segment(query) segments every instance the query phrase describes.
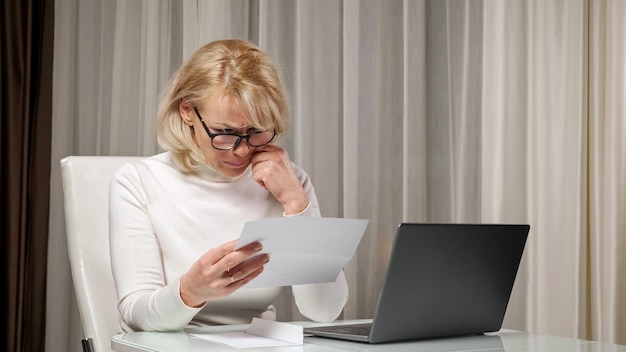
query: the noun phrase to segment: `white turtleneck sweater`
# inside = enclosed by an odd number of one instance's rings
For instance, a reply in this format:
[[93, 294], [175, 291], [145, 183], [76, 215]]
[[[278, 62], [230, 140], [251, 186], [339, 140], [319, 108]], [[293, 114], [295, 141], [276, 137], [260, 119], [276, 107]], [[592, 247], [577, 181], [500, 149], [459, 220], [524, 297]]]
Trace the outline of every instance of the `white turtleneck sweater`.
[[[185, 175], [175, 167], [171, 153], [167, 152], [122, 166], [112, 178], [110, 190], [110, 249], [112, 269], [117, 291], [122, 331], [160, 331], [177, 330], [190, 326], [225, 324], [248, 324], [254, 316], [275, 320], [275, 310], [272, 305], [282, 288], [252, 289], [240, 289], [228, 297], [208, 302], [200, 309], [186, 306], [179, 295], [179, 279], [199, 257], [211, 249], [238, 237], [246, 221], [283, 216], [283, 207], [270, 193], [255, 182], [250, 168], [240, 176], [233, 178], [222, 175], [206, 166], [196, 175]], [[337, 318], [347, 301], [348, 289], [342, 272], [335, 283], [292, 286], [292, 292], [300, 312], [308, 318], [317, 321], [331, 321]], [[311, 202], [309, 208], [299, 216], [320, 217], [320, 212], [314, 189], [307, 174], [295, 164], [294, 169]]]

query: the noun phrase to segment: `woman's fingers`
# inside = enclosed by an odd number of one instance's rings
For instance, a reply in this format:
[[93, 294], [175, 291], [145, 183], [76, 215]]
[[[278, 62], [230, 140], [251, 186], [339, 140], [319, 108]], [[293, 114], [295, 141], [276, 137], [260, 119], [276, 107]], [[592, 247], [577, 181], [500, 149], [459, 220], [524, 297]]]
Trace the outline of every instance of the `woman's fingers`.
[[[247, 279], [252, 275], [258, 276], [259, 272], [258, 271], [263, 269], [263, 267], [269, 260], [269, 254], [262, 254], [260, 255], [254, 256], [247, 260], [241, 263], [227, 272], [227, 277], [230, 285], [231, 284]], [[249, 283], [249, 280], [245, 281]]]
[[283, 206], [286, 214], [295, 214], [305, 209], [309, 202], [308, 197], [294, 171], [291, 161], [287, 152], [283, 149], [275, 145], [269, 145], [258, 148], [251, 160], [252, 165], [253, 177], [255, 181], [270, 192]]
[[253, 242], [243, 247], [228, 253], [219, 260], [215, 265], [222, 267], [224, 271], [228, 272], [232, 271], [234, 267], [245, 261], [252, 256], [263, 249], [261, 242]]
[[255, 278], [259, 276], [264, 270], [264, 266], [262, 266], [254, 271], [253, 271], [243, 278], [239, 280], [231, 280], [229, 287], [233, 289], [233, 291], [245, 285]]
[[226, 243], [208, 251], [194, 263], [188, 272], [181, 277], [180, 284], [180, 296], [188, 306], [198, 306], [209, 300], [227, 296], [260, 274], [263, 269], [263, 265], [269, 261], [268, 254], [257, 255], [263, 248], [260, 242], [254, 242], [239, 249], [235, 250], [237, 240]]

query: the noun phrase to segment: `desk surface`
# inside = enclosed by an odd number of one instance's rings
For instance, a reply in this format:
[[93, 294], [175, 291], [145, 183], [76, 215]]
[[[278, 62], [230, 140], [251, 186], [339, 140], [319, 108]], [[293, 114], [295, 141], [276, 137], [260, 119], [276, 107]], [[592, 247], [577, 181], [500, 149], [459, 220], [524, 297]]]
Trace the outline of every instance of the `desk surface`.
[[[190, 333], [198, 332], [209, 333], [239, 332], [247, 329], [248, 325], [231, 325], [210, 327], [174, 332], [138, 332], [115, 335], [111, 341], [111, 347], [118, 352], [156, 351], [169, 352], [237, 351], [296, 352], [370, 351], [405, 351], [418, 352], [485, 351], [498, 352], [502, 351], [513, 352], [531, 351], [550, 352], [626, 352], [626, 346], [569, 338], [534, 334], [526, 332], [510, 330], [502, 330], [498, 332], [477, 336], [471, 336], [381, 344], [369, 344], [306, 336], [303, 345], [297, 346], [251, 349], [239, 349], [189, 336]], [[367, 322], [372, 320], [353, 320], [340, 322], [336, 324], [362, 322]], [[300, 325], [309, 326], [321, 325], [309, 322], [293, 322]]]

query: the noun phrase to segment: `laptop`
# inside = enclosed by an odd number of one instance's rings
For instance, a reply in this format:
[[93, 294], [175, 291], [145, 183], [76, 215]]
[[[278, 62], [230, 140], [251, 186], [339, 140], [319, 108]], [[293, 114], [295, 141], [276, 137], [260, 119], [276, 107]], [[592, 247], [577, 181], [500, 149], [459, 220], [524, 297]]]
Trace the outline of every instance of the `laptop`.
[[480, 334], [500, 330], [526, 242], [530, 226], [521, 224], [433, 224], [403, 223], [399, 225], [373, 320], [371, 324], [322, 326], [305, 328], [303, 333], [315, 336], [374, 343]]

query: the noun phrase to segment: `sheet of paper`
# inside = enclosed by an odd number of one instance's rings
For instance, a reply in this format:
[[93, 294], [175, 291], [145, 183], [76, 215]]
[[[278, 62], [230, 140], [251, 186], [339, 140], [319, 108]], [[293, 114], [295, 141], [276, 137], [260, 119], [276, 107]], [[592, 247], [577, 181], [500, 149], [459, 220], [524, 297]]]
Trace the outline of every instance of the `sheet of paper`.
[[281, 217], [283, 218], [270, 218], [257, 221], [246, 222], [237, 245], [237, 249], [255, 241], [260, 241], [263, 245], [262, 253], [269, 253], [270, 261], [266, 264], [263, 273], [242, 288], [258, 288], [330, 282], [335, 281], [340, 272], [353, 256], [370, 220], [363, 219], [333, 218]]
[[253, 318], [251, 325], [246, 332], [202, 334], [196, 333], [189, 335], [199, 338], [227, 345], [238, 348], [250, 348], [269, 347], [288, 346], [303, 345], [303, 326], [277, 322], [257, 318]]

